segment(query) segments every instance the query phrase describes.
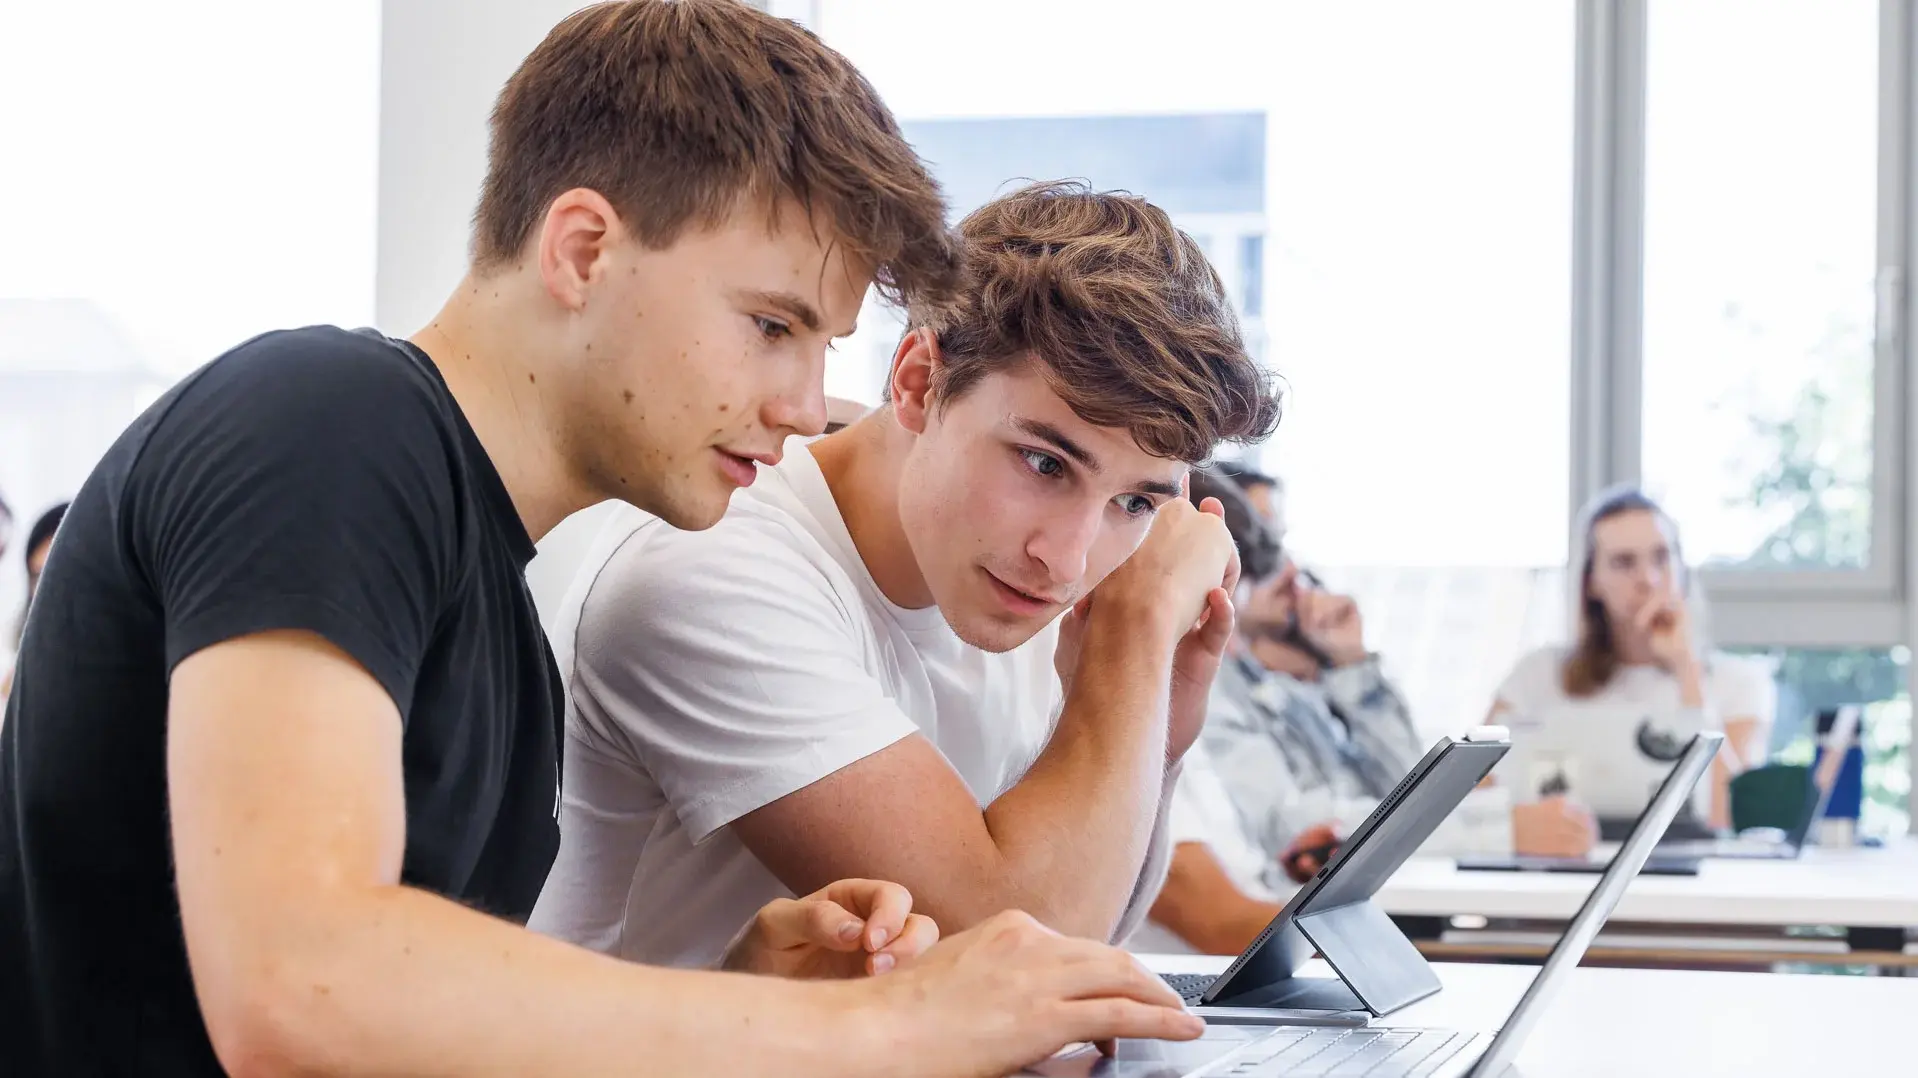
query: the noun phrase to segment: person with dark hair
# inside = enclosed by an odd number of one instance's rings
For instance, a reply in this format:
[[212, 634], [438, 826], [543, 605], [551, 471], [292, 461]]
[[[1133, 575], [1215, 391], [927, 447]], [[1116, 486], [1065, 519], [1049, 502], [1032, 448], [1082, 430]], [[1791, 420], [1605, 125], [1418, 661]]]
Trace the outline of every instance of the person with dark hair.
[[31, 607], [46, 560], [49, 556], [56, 531], [68, 508], [68, 503], [62, 502], [45, 511], [30, 527], [23, 551], [26, 573], [26, 593], [15, 635], [16, 648], [25, 627], [26, 617]]
[[523, 573], [539, 539], [574, 510], [616, 498], [690, 532], [711, 527], [790, 436], [824, 428], [823, 366], [830, 339], [847, 334], [872, 283], [922, 310], [946, 310], [961, 276], [939, 191], [864, 78], [804, 29], [730, 0], [629, 0], [588, 6], [560, 23], [511, 75], [497, 101], [468, 274], [431, 323], [410, 339], [322, 326], [261, 335], [202, 366], [133, 421], [85, 482], [62, 523], [26, 631], [0, 737], [0, 1072], [9, 1075], [570, 1075], [620, 1073], [780, 1075], [1002, 1074], [1078, 1040], [1199, 1034], [1202, 1026], [1163, 985], [1116, 948], [1057, 935], [1013, 912], [943, 942], [897, 883], [844, 879], [745, 911], [717, 967], [752, 973], [663, 971], [611, 960], [523, 928], [558, 848], [560, 788], [563, 687]]
[[[1599, 840], [1599, 824], [1562, 767], [1548, 780], [1513, 773], [1527, 758], [1525, 732], [1549, 724], [1599, 721], [1595, 708], [1643, 713], [1646, 723], [1679, 731], [1723, 729], [1727, 740], [1709, 783], [1700, 783], [1694, 816], [1719, 829], [1729, 826], [1729, 785], [1736, 772], [1761, 761], [1776, 704], [1774, 683], [1760, 662], [1712, 650], [1702, 623], [1702, 600], [1683, 555], [1676, 522], [1651, 498], [1633, 486], [1601, 492], [1581, 513], [1575, 636], [1571, 647], [1544, 647], [1523, 657], [1500, 685], [1488, 721], [1513, 724], [1514, 755], [1494, 775], [1513, 786], [1513, 841], [1517, 853], [1547, 856], [1584, 856]], [[1666, 761], [1648, 760], [1648, 774], [1663, 773]]]
[[[54, 534], [67, 508], [67, 503], [60, 503], [44, 512], [29, 529], [23, 552], [26, 580], [26, 592], [12, 636], [12, 644], [16, 652], [23, 636], [27, 619], [45, 562], [50, 552]], [[8, 662], [4, 671], [0, 673], [0, 706], [10, 696], [13, 678], [13, 664]], [[0, 555], [5, 553], [5, 523], [0, 521]], [[5, 510], [4, 503], [0, 503], [0, 512]]]
[[1190, 495], [1219, 498], [1243, 564], [1264, 570], [1242, 576], [1238, 633], [1213, 682], [1206, 726], [1184, 769], [1172, 810], [1173, 855], [1165, 882], [1151, 908], [1151, 924], [1127, 944], [1140, 951], [1183, 949], [1228, 955], [1242, 950], [1278, 912], [1280, 897], [1318, 871], [1345, 828], [1354, 825], [1398, 782], [1419, 756], [1420, 745], [1403, 699], [1383, 673], [1379, 658], [1365, 649], [1361, 616], [1353, 599], [1327, 591], [1282, 553], [1283, 535], [1270, 524], [1280, 515], [1259, 513], [1231, 472], [1194, 473]]
[[1222, 470], [1241, 489], [1255, 511], [1270, 527], [1282, 532], [1284, 528], [1282, 511], [1283, 485], [1276, 477], [1244, 465], [1236, 465]]
[[[26, 623], [46, 560], [50, 553], [54, 535], [67, 508], [67, 503], [60, 503], [42, 513], [29, 528], [23, 553], [26, 575], [26, 592], [13, 634], [13, 644], [16, 651], [23, 636]], [[4, 672], [0, 672], [0, 706], [11, 695], [14, 668], [9, 661]], [[0, 543], [0, 554], [4, 554], [4, 543]]]
[[986, 203], [958, 226], [969, 285], [948, 313], [915, 307], [893, 360], [883, 406], [813, 444], [795, 443], [704, 542], [638, 519], [617, 523], [586, 562], [557, 632], [576, 632], [566, 798], [561, 853], [532, 925], [626, 958], [697, 965], [719, 953], [739, 916], [776, 895], [844, 874], [896, 880], [941, 925], [959, 929], [1015, 905], [1068, 935], [1115, 940], [1143, 918], [1164, 859], [1154, 833], [1171, 773], [1204, 719], [1206, 689], [1230, 633], [1234, 546], [1220, 519], [1179, 495], [1188, 470], [1223, 441], [1262, 439], [1278, 420], [1278, 399], [1242, 345], [1225, 290], [1195, 243], [1148, 201], [1073, 184], [1036, 184]]

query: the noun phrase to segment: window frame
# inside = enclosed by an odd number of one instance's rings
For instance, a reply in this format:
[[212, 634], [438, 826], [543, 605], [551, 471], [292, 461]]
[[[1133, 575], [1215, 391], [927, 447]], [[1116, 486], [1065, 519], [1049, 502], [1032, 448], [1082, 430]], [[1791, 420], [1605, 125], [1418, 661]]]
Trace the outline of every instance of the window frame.
[[[1918, 539], [1910, 525], [1910, 511], [1918, 505], [1918, 443], [1909, 433], [1917, 421], [1909, 266], [1918, 243], [1918, 197], [1912, 151], [1918, 144], [1918, 86], [1913, 79], [1914, 56], [1918, 56], [1918, 0], [1879, 0], [1878, 152], [1871, 543], [1867, 566], [1855, 569], [1701, 570], [1717, 643], [1728, 646], [1889, 647], [1918, 641], [1918, 607], [1912, 588], [1918, 577]], [[1642, 476], [1643, 341], [1649, 0], [1578, 0], [1575, 106], [1571, 454], [1568, 549], [1577, 550], [1577, 512], [1599, 489]], [[1912, 753], [1913, 808], [1918, 810], [1918, 752]], [[1913, 665], [1908, 691], [1918, 700], [1918, 665]]]

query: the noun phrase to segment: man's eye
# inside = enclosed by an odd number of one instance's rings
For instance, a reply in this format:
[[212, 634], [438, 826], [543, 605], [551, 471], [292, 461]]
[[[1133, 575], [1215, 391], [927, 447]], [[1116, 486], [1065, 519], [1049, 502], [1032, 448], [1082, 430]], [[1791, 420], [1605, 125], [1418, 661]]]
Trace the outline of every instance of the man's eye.
[[1129, 516], [1137, 517], [1151, 514], [1156, 508], [1150, 498], [1142, 495], [1128, 495], [1119, 500], [1123, 510]]
[[1020, 453], [1027, 465], [1033, 472], [1042, 476], [1053, 477], [1063, 474], [1064, 469], [1062, 463], [1056, 458], [1044, 453], [1033, 450], [1021, 450]]
[[769, 340], [776, 340], [790, 335], [791, 331], [789, 326], [781, 322], [762, 316], [754, 316], [754, 321], [761, 334]]

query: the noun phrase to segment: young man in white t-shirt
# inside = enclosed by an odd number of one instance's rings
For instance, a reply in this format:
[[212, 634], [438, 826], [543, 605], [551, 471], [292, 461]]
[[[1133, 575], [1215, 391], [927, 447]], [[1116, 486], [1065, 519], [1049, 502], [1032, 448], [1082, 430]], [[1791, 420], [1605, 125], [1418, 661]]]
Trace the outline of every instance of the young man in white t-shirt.
[[535, 928], [629, 959], [697, 966], [720, 954], [733, 930], [769, 899], [845, 876], [895, 880], [948, 933], [1017, 907], [1067, 935], [1118, 939], [1142, 919], [1164, 867], [1162, 803], [1203, 720], [1208, 687], [1231, 629], [1236, 556], [1215, 502], [1200, 510], [1180, 495], [1187, 470], [1224, 440], [1263, 438], [1278, 419], [1271, 383], [1246, 354], [1222, 285], [1194, 242], [1144, 200], [1067, 185], [1037, 185], [988, 203], [961, 223], [970, 287], [952, 310], [915, 310], [894, 358], [884, 407], [817, 443], [791, 442], [713, 530], [694, 539], [632, 514], [609, 527], [588, 559], [555, 625], [570, 691], [561, 852], [531, 921]]

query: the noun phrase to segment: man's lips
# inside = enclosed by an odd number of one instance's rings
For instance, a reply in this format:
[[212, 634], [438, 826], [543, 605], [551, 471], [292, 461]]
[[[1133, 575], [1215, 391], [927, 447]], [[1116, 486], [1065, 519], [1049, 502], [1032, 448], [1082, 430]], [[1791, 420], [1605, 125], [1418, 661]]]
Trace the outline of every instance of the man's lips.
[[1020, 612], [1036, 612], [1064, 604], [1065, 600], [1040, 593], [1035, 593], [1008, 583], [987, 570], [986, 574], [1007, 604]]

